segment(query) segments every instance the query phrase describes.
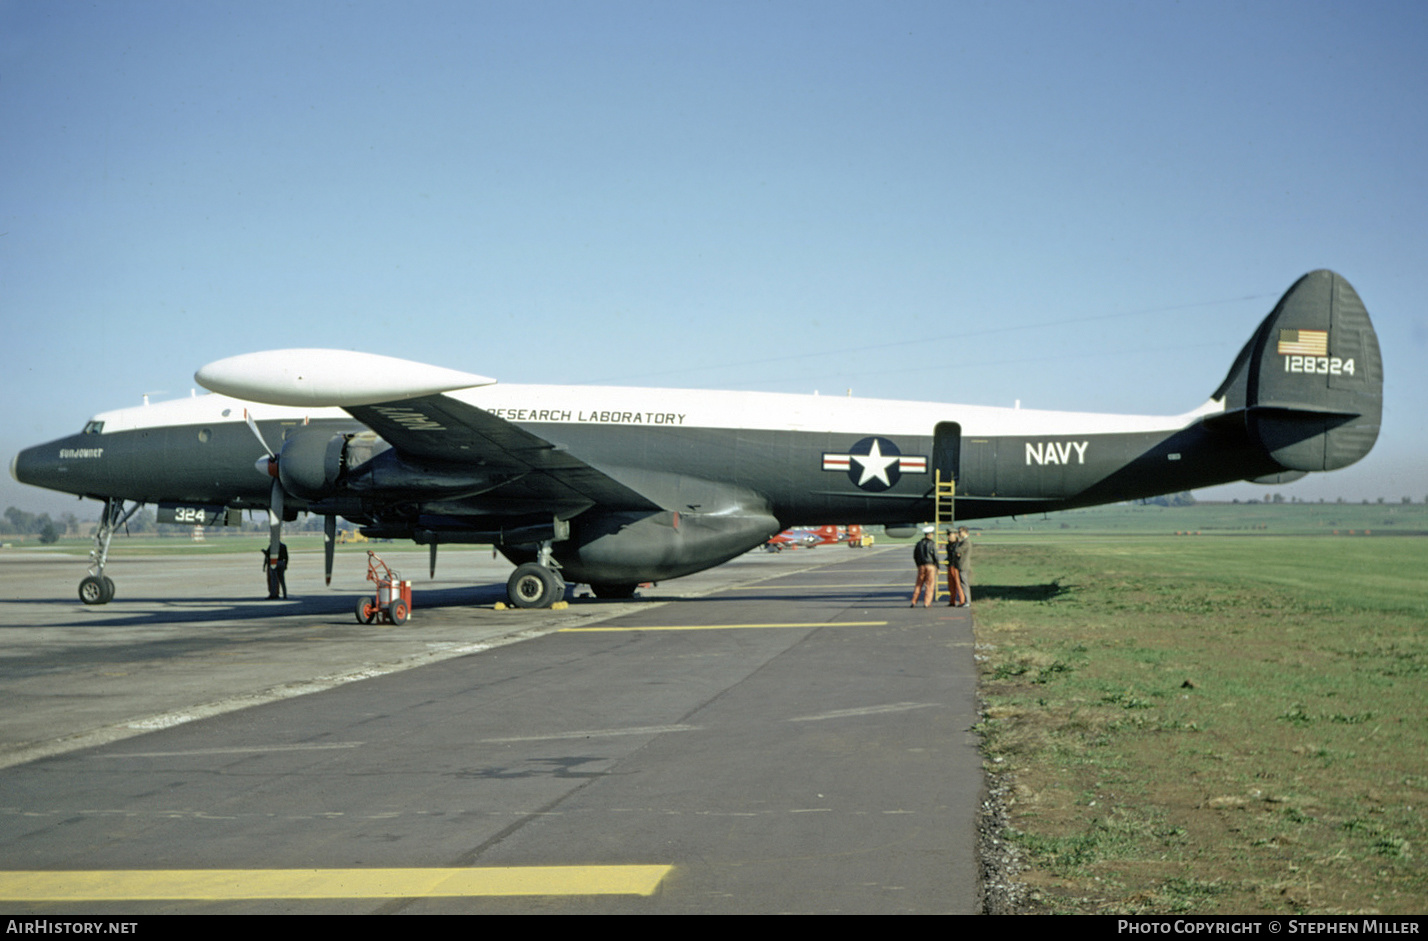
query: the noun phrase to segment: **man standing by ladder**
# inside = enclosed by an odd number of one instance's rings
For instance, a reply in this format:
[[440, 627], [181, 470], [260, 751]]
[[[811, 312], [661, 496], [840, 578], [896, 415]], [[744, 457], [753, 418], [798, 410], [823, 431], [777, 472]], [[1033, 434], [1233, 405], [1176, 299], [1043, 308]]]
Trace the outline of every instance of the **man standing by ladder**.
[[966, 607], [970, 602], [970, 543], [968, 527], [962, 526], [954, 533], [950, 532], [947, 546], [948, 562], [949, 605], [956, 607]]
[[930, 607], [937, 594], [938, 571], [939, 567], [937, 544], [934, 538], [935, 527], [928, 526], [923, 529], [923, 538], [914, 546], [914, 561], [917, 568], [917, 579], [910, 607], [916, 607], [920, 596], [925, 591], [926, 602], [923, 607]]

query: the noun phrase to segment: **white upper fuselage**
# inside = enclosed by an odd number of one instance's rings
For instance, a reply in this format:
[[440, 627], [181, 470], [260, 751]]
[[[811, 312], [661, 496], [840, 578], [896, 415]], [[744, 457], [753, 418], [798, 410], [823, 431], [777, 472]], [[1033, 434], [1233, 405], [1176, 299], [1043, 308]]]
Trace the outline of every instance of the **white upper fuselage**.
[[[888, 435], [929, 435], [938, 422], [960, 422], [963, 436], [1038, 436], [1168, 431], [1183, 427], [1198, 417], [1223, 410], [1222, 402], [1213, 401], [1179, 416], [1150, 416], [1057, 411], [781, 393], [587, 386], [507, 385], [494, 384], [443, 393], [513, 423], [595, 424], [632, 427], [717, 428], [799, 432], [876, 433]], [[214, 393], [95, 414], [92, 421], [103, 422], [103, 433], [158, 427], [243, 422], [245, 409], [257, 420], [309, 421], [352, 418], [340, 408], [283, 406], [252, 403]]]

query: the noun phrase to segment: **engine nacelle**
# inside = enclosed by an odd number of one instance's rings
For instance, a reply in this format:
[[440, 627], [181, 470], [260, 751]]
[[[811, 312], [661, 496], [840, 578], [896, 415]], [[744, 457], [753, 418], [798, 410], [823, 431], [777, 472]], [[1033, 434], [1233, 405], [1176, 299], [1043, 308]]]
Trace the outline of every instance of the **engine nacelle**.
[[309, 433], [296, 435], [284, 443], [278, 458], [278, 475], [284, 490], [295, 496], [311, 500], [320, 499], [335, 493], [343, 468], [343, 455], [347, 436]]

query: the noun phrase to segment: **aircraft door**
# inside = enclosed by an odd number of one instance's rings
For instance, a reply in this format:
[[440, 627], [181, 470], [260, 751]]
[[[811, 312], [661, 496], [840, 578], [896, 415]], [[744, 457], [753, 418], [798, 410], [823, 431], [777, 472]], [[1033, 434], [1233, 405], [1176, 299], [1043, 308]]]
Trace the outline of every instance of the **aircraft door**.
[[940, 472], [940, 479], [958, 481], [960, 492], [961, 469], [961, 425], [956, 422], [939, 422], [934, 429], [933, 464], [934, 473]]
[[956, 421], [938, 421], [937, 427], [932, 428], [932, 472], [934, 479], [944, 481], [953, 480], [957, 481], [957, 490], [961, 492], [962, 468], [962, 425]]
[[934, 491], [934, 514], [939, 540], [947, 538], [956, 519], [955, 500], [957, 493], [957, 483], [960, 472], [960, 447], [961, 433], [960, 424], [953, 422], [942, 422], [935, 425], [933, 449]]

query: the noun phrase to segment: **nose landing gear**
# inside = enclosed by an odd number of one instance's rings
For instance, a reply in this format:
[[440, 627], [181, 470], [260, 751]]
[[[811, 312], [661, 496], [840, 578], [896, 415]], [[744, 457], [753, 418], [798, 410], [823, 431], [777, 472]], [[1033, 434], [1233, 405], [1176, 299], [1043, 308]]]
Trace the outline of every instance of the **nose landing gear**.
[[136, 502], [126, 510], [122, 499], [111, 498], [106, 500], [100, 523], [94, 535], [94, 545], [90, 553], [89, 576], [81, 581], [78, 588], [79, 599], [86, 605], [102, 605], [112, 600], [115, 593], [114, 581], [104, 574], [110, 543], [116, 530], [124, 525], [141, 507], [142, 503]]

